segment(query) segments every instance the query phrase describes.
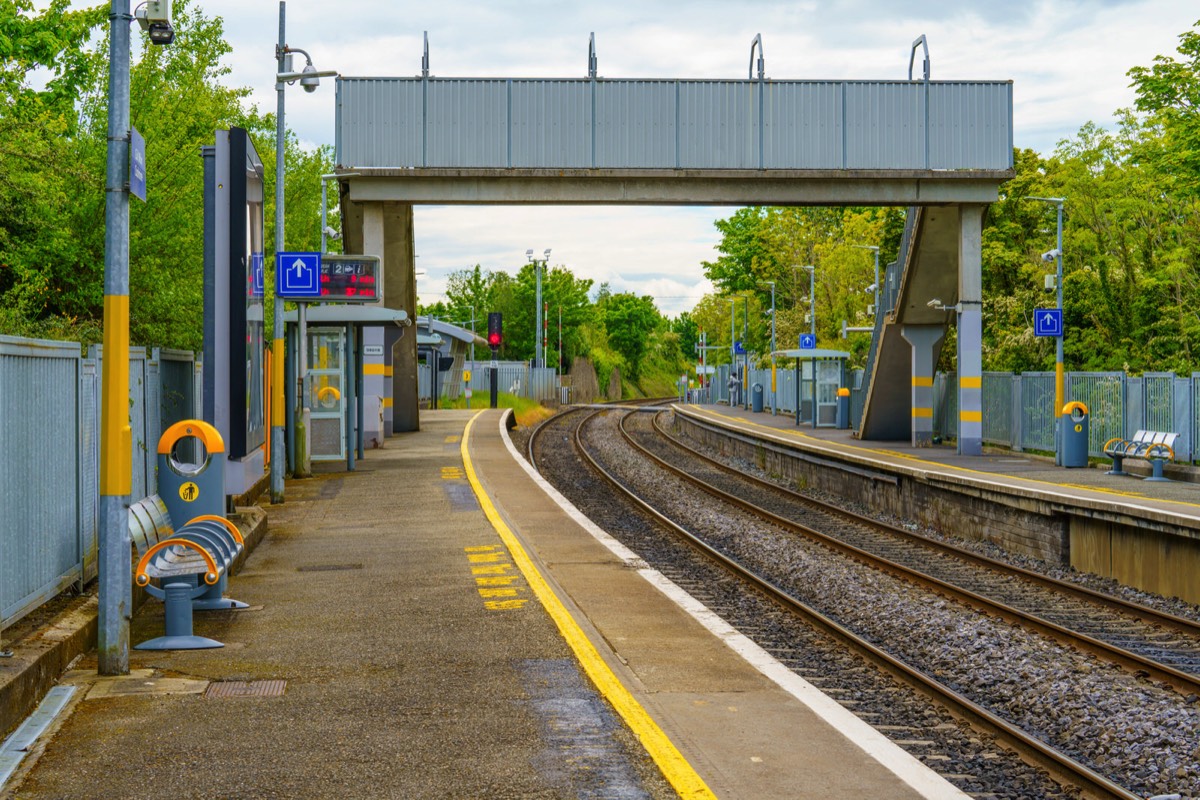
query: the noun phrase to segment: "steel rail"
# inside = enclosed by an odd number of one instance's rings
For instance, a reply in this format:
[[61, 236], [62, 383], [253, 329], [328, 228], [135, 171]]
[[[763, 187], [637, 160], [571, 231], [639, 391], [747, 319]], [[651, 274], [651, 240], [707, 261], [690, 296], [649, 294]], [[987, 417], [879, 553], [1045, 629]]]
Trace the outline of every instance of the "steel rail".
[[[626, 428], [622, 417], [620, 431], [630, 446], [662, 468], [713, 496], [764, 520], [807, 537], [872, 567], [879, 568], [903, 580], [932, 588], [971, 607], [1047, 636], [1073, 647], [1095, 654], [1131, 672], [1143, 671], [1154, 679], [1166, 682], [1183, 694], [1200, 694], [1200, 678], [1175, 668], [972, 591], [843, 541], [833, 536], [774, 513], [712, 485], [667, 462], [635, 441]], [[857, 515], [850, 515], [857, 524], [892, 532], [893, 528]], [[804, 498], [807, 503], [828, 510], [823, 503]], [[716, 463], [720, 469], [729, 472], [734, 470]], [[762, 481], [769, 490], [780, 488]], [[750, 478], [739, 471], [738, 478]], [[841, 509], [830, 507], [841, 515]]]
[[575, 428], [574, 444], [581, 456], [603, 480], [662, 525], [678, 534], [684, 541], [735, 575], [747, 581], [784, 606], [793, 610], [809, 623], [842, 642], [903, 683], [915, 689], [977, 728], [993, 735], [1027, 762], [1046, 771], [1061, 782], [1081, 789], [1088, 797], [1140, 800], [1140, 797], [1055, 749], [971, 700], [869, 642], [758, 574], [728, 557], [645, 502], [599, 464], [584, 447], [581, 434], [591, 414]]
[[[1050, 589], [1101, 605], [1113, 610], [1196, 637], [1200, 637], [1200, 622], [1144, 606], [1085, 587], [1055, 579], [1045, 575], [917, 534], [913, 532], [801, 494], [748, 474], [739, 472], [739, 477], [773, 491], [787, 495], [797, 501], [895, 535], [967, 561], [1005, 571]], [[680, 441], [661, 428], [656, 418], [655, 426], [668, 441], [695, 457], [723, 470], [730, 471], [729, 467]], [[757, 441], [746, 435], [733, 432], [689, 418], [689, 422], [715, 433], [750, 443]]]

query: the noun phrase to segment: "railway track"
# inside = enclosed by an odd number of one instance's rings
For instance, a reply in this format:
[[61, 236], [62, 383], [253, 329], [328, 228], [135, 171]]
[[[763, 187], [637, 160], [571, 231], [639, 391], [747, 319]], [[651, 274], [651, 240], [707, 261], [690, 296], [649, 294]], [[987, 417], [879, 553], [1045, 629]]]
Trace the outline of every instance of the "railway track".
[[[1185, 694], [1200, 694], [1200, 624], [1008, 564], [814, 499], [731, 468], [672, 437], [661, 425], [658, 416], [636, 433], [623, 419], [620, 432], [632, 446], [680, 479], [762, 518], [815, 538], [873, 566], [920, 583], [977, 608], [1054, 637], [1065, 643], [1170, 684]], [[650, 427], [659, 438], [650, 441], [646, 428]]]
[[[655, 500], [638, 497], [646, 492], [631, 486], [629, 478], [588, 451], [598, 449], [583, 433], [584, 425], [575, 426], [574, 443], [581, 457], [614, 489], [630, 497], [639, 514], [672, 531], [677, 538], [721, 565], [723, 569], [771, 596], [776, 603], [786, 607], [883, 670], [981, 730], [986, 730], [1025, 761], [1049, 772], [1063, 785], [1078, 787], [1087, 797], [1144, 797], [1121, 786], [1123, 782], [1055, 747], [1046, 731], [1031, 732], [992, 709], [971, 694], [931, 675], [939, 670], [908, 663], [905, 657], [892, 652], [891, 643], [853, 629], [856, 625], [840, 622], [837, 615], [798, 598], [796, 590], [760, 567], [748, 566], [727, 542], [714, 542], [711, 533], [696, 532], [679, 514], [662, 515]], [[881, 533], [876, 522], [836, 509], [819, 509], [811, 499], [799, 497], [764, 482], [748, 482], [748, 477], [668, 441], [646, 413], [623, 417], [621, 428], [626, 445], [671, 474], [671, 481], [687, 480], [691, 486], [699, 486], [718, 503], [741, 514], [755, 514], [761, 524], [786, 530], [790, 536], [801, 535], [800, 528], [867, 529], [868, 533], [838, 534], [855, 542], [823, 540], [822, 548], [832, 548], [860, 562], [884, 557], [875, 567], [909, 582], [920, 582], [939, 594], [979, 607], [996, 582], [977, 581], [968, 588], [955, 586], [943, 562], [956, 562], [958, 570], [987, 570], [989, 560], [972, 554], [967, 557], [951, 554], [941, 542], [923, 543], [903, 528]], [[1195, 682], [1195, 662], [1173, 639], [1187, 638], [1190, 622], [1176, 618], [1163, 619], [1150, 609], [1124, 607], [1116, 600], [1119, 610], [1104, 613], [1117, 615], [1122, 624], [1076, 637], [1071, 646], [1108, 654], [1125, 668], [1151, 675], [1184, 691]], [[1012, 601], [1027, 590], [1010, 588], [998, 610], [988, 612], [1054, 637], [1071, 634], [1062, 618], [1080, 614], [1058, 610], [1060, 620], [1039, 620]], [[729, 593], [688, 576], [668, 564], [664, 572], [693, 592], [719, 596]], [[1156, 663], [1140, 650], [1144, 644], [1176, 654], [1175, 666]], [[1071, 603], [1094, 609], [1097, 601], [1085, 590], [1069, 585]], [[904, 561], [935, 562], [939, 576], [917, 576]], [[1128, 631], [1146, 623], [1169, 632], [1163, 637]], [[744, 524], [727, 509], [718, 513], [729, 527], [744, 528]], [[1062, 592], [1043, 585], [1044, 575], [1021, 579], [1037, 583], [1039, 592]], [[1112, 636], [1123, 625], [1123, 648], [1099, 637]], [[796, 650], [785, 643], [766, 643], [784, 654]], [[998, 581], [1002, 588], [1015, 580], [1011, 571]], [[531, 453], [537, 450], [536, 434], [530, 442]]]

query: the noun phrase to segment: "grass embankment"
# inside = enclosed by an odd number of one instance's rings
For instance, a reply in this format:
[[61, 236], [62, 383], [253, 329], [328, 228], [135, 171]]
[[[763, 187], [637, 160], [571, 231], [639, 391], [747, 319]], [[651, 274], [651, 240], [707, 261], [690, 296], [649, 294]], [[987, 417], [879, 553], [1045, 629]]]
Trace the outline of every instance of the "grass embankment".
[[[540, 405], [537, 401], [512, 395], [501, 391], [498, 395], [497, 408], [513, 408], [517, 424], [524, 427], [535, 425], [539, 421], [554, 414], [553, 410]], [[480, 409], [489, 407], [490, 399], [489, 394], [485, 392], [476, 392], [470, 400], [470, 409]], [[452, 401], [443, 397], [439, 407], [445, 409], [467, 409], [467, 398], [460, 396]]]

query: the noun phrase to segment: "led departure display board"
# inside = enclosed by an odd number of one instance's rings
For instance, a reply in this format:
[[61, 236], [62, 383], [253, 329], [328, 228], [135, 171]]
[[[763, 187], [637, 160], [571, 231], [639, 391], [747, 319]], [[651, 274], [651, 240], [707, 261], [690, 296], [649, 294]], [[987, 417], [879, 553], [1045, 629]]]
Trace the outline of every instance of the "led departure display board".
[[373, 302], [379, 300], [380, 274], [380, 260], [378, 256], [322, 254], [320, 273], [320, 301], [353, 302]]

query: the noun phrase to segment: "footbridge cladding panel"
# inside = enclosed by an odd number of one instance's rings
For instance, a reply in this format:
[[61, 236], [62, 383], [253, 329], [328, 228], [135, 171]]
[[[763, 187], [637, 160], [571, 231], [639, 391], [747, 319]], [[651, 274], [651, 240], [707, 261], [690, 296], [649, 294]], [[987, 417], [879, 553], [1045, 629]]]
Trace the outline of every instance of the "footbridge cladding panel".
[[343, 169], [438, 169], [800, 170], [1009, 171], [1012, 167], [1012, 82], [833, 81], [378, 78], [341, 77], [337, 83], [337, 163]]

